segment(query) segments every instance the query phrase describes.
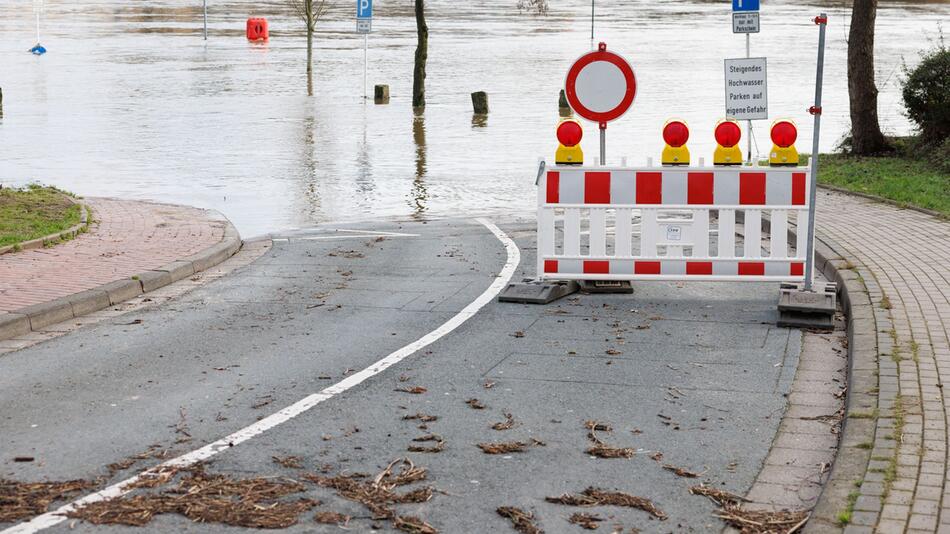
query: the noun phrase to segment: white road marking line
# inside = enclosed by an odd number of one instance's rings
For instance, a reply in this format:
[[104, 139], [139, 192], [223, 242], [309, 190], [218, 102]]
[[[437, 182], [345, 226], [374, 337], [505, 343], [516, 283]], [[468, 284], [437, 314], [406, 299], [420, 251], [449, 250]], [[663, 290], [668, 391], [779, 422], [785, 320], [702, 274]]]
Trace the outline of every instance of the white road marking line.
[[50, 512], [37, 516], [27, 522], [19, 524], [4, 530], [0, 534], [21, 534], [34, 533], [67, 520], [65, 514], [90, 503], [99, 502], [122, 496], [132, 490], [127, 488], [147, 474], [153, 474], [163, 467], [186, 467], [207, 459], [253, 438], [309, 410], [319, 404], [353, 387], [378, 374], [448, 334], [464, 323], [495, 298], [508, 283], [520, 262], [520, 252], [515, 243], [500, 229], [487, 219], [479, 218], [475, 220], [486, 227], [504, 244], [507, 254], [507, 262], [488, 288], [466, 307], [436, 329], [414, 342], [401, 348], [359, 372], [350, 376], [318, 393], [312, 394], [293, 404], [247, 427], [198, 449], [158, 465], [137, 475], [79, 499]]

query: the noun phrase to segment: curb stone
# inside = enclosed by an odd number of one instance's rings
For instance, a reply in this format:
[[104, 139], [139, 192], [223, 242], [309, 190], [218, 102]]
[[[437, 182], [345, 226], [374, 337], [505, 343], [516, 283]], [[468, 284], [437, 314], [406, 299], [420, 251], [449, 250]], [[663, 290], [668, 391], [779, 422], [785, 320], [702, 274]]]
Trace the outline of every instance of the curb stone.
[[57, 323], [98, 311], [171, 284], [222, 263], [240, 250], [243, 244], [237, 229], [226, 218], [223, 238], [220, 242], [196, 254], [153, 270], [145, 271], [127, 280], [117, 280], [98, 287], [0, 315], [0, 341], [24, 335]]

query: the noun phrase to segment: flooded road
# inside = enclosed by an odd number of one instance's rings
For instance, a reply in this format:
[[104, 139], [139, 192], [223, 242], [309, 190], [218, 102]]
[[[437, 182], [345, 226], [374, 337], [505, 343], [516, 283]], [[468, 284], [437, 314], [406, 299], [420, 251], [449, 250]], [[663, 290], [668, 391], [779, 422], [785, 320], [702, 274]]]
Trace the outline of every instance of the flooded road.
[[[244, 237], [331, 221], [400, 216], [433, 217], [532, 209], [537, 158], [554, 154], [557, 93], [571, 61], [590, 49], [590, 5], [583, 0], [552, 0], [548, 16], [518, 14], [515, 0], [431, 1], [428, 8], [430, 38], [426, 111], [420, 118], [412, 115], [411, 94], [415, 25], [409, 0], [379, 0], [369, 45], [369, 84], [389, 83], [393, 100], [385, 107], [363, 101], [363, 39], [354, 33], [352, 1], [332, 10], [319, 24], [315, 44], [315, 97], [306, 97], [304, 26], [282, 1], [209, 0], [209, 41], [202, 40], [201, 0], [46, 2], [42, 42], [51, 52], [38, 59], [25, 51], [35, 43], [32, 0], [4, 0], [0, 6], [0, 67], [4, 114], [0, 121], [0, 182], [10, 186], [40, 180], [81, 194], [148, 199], [214, 208], [230, 217]], [[608, 160], [640, 163], [662, 150], [660, 130], [665, 119], [678, 115], [691, 124], [693, 156], [709, 156], [713, 147], [711, 129], [723, 112], [723, 58], [745, 56], [745, 38], [732, 34], [728, 1], [600, 1], [594, 34], [631, 62], [638, 76], [638, 96], [631, 111], [608, 129]], [[768, 56], [770, 117], [793, 117], [800, 125], [799, 149], [810, 151], [811, 121], [805, 110], [812, 103], [817, 29], [810, 21], [821, 9], [829, 13], [822, 149], [830, 151], [849, 127], [846, 74], [846, 39], [850, 10], [844, 2], [774, 1], [763, 4], [762, 33], [752, 36], [752, 56]], [[882, 128], [891, 134], [905, 134], [910, 128], [900, 106], [901, 61], [911, 64], [938, 34], [938, 22], [950, 20], [950, 2], [880, 2], [876, 52]], [[253, 45], [244, 39], [244, 20], [251, 15], [270, 19], [271, 42]], [[487, 91], [492, 112], [486, 121], [473, 120], [470, 92]], [[597, 152], [597, 127], [586, 123], [583, 146], [589, 159]], [[768, 121], [758, 121], [755, 139], [759, 154], [769, 150]]]

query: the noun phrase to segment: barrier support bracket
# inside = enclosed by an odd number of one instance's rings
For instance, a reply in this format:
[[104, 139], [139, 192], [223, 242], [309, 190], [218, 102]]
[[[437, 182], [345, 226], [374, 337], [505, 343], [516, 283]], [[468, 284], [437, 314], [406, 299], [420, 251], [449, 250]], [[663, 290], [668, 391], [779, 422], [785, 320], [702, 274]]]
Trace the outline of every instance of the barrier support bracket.
[[573, 281], [565, 281], [549, 282], [527, 279], [520, 283], [510, 283], [501, 293], [498, 298], [498, 302], [506, 302], [530, 304], [546, 304], [577, 292], [579, 288], [578, 283]]

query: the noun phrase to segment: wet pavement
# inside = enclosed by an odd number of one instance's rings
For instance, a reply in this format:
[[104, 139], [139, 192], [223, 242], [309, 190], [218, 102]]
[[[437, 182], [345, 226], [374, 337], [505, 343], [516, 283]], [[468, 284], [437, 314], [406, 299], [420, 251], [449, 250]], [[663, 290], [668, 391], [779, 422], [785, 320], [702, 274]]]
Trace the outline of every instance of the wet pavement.
[[[721, 527], [707, 498], [690, 495], [687, 488], [701, 482], [744, 495], [760, 469], [782, 415], [801, 346], [801, 332], [775, 327], [775, 284], [710, 284], [634, 283], [635, 295], [578, 295], [544, 307], [491, 302], [455, 330], [384, 371], [252, 439], [212, 457], [207, 471], [238, 476], [278, 476], [298, 479], [303, 472], [377, 473], [402, 455], [430, 470], [426, 483], [438, 490], [428, 503], [396, 505], [400, 514], [417, 515], [444, 532], [504, 531], [509, 528], [495, 512], [498, 506], [516, 506], [534, 513], [546, 532], [577, 532], [565, 519], [580, 510], [604, 516], [604, 529], [620, 524], [647, 532], [710, 531]], [[432, 331], [464, 309], [493, 283], [508, 257], [502, 243], [477, 221], [456, 220], [341, 226], [372, 233], [334, 232], [328, 227], [278, 236], [272, 249], [257, 262], [156, 309], [134, 312], [0, 358], [0, 404], [5, 405], [0, 453], [0, 477], [21, 480], [91, 479], [108, 473], [105, 466], [157, 446], [172, 455], [188, 452], [254, 423], [361, 370]], [[580, 509], [543, 502], [545, 497], [582, 491], [590, 485], [649, 498], [670, 517], [662, 522], [639, 510], [614, 507]], [[364, 509], [310, 483], [304, 496], [325, 502], [314, 510], [335, 510], [355, 516], [350, 526], [363, 531], [376, 524]], [[499, 226], [517, 242], [522, 254], [515, 281], [534, 272], [533, 230], [529, 222], [509, 219]], [[597, 433], [608, 446], [636, 449], [633, 458], [598, 459], [588, 454], [587, 419], [609, 423], [614, 431]], [[159, 516], [145, 531], [226, 531], [233, 527], [193, 523], [179, 516]], [[406, 452], [414, 437], [437, 433], [445, 443], [439, 453]], [[521, 441], [529, 445], [525, 452], [487, 456], [477, 443]], [[306, 512], [293, 532], [335, 531], [337, 527], [317, 525]], [[150, 458], [112, 476], [112, 484], [158, 462]], [[271, 457], [299, 456], [303, 470], [280, 467]], [[439, 417], [425, 427], [404, 417], [420, 412]], [[694, 479], [680, 477], [663, 467], [665, 463], [701, 474]], [[69, 522], [51, 530], [85, 532], [91, 525]], [[508, 412], [515, 421], [511, 430], [493, 430]], [[13, 463], [19, 455], [35, 456], [35, 463]], [[477, 410], [465, 402], [475, 397], [486, 407]], [[379, 238], [377, 231], [409, 234]], [[425, 387], [420, 395], [397, 390]]]

